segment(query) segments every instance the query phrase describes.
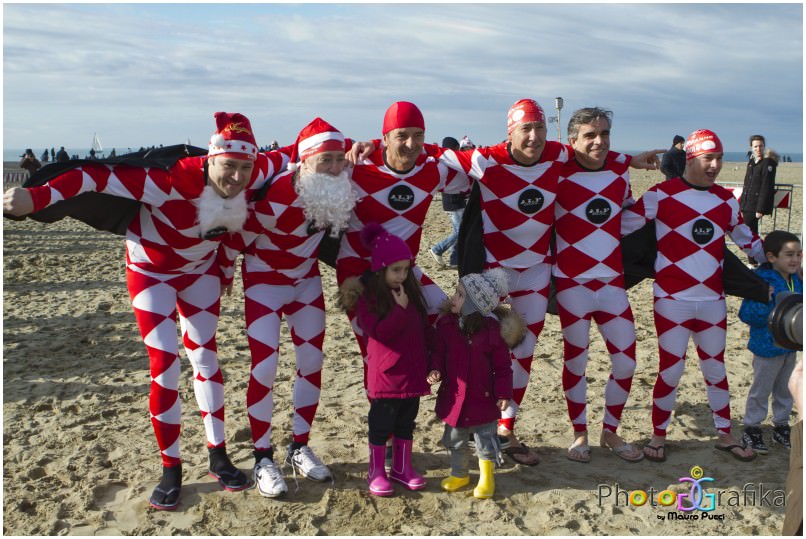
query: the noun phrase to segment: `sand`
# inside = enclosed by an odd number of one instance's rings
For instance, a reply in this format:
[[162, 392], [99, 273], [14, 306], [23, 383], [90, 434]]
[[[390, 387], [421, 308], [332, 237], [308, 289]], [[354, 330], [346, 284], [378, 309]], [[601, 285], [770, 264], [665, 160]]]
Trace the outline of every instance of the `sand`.
[[[456, 535], [752, 535], [779, 534], [784, 508], [774, 506], [776, 491], [783, 490], [789, 455], [781, 446], [746, 464], [713, 449], [715, 433], [693, 345], [689, 355], [668, 440], [668, 462], [629, 463], [596, 446], [588, 465], [565, 459], [572, 432], [561, 387], [562, 341], [558, 318], [550, 315], [536, 350], [532, 378], [517, 428], [523, 441], [536, 449], [542, 460], [535, 468], [516, 465], [510, 460], [496, 474], [497, 490], [493, 500], [474, 500], [471, 489], [451, 494], [440, 491], [439, 482], [448, 472], [448, 454], [438, 445], [443, 427], [433, 414], [434, 397], [423, 398], [415, 436], [414, 461], [430, 482], [424, 491], [408, 492], [399, 487], [394, 498], [380, 499], [368, 495], [365, 479], [367, 460], [365, 419], [368, 406], [362, 392], [360, 356], [345, 316], [335, 309], [333, 270], [324, 268], [328, 319], [322, 397], [310, 444], [335, 473], [334, 483], [316, 483], [300, 478], [298, 488], [288, 469], [289, 496], [279, 501], [261, 497], [255, 490], [227, 493], [208, 475], [205, 440], [190, 381], [190, 366], [184, 358], [182, 369], [184, 485], [181, 504], [176, 512], [153, 511], [146, 501], [160, 475], [160, 462], [148, 415], [148, 364], [125, 290], [122, 239], [70, 220], [51, 225], [4, 220], [3, 532], [7, 535]], [[226, 383], [227, 441], [234, 462], [247, 473], [252, 465], [250, 436], [245, 408], [249, 356], [242, 314], [242, 291], [237, 280], [235, 295], [223, 299], [218, 341], [221, 364]], [[651, 433], [650, 398], [658, 364], [649, 281], [628, 292], [637, 321], [638, 365], [620, 433], [630, 441], [644, 443]], [[626, 494], [600, 500], [596, 494], [617, 489], [690, 490], [679, 482], [697, 464], [714, 480], [711, 492], [724, 491], [726, 497], [712, 514], [720, 519], [675, 520], [667, 508], [626, 506]], [[752, 379], [751, 354], [746, 350], [747, 328], [736, 316], [740, 301], [729, 297], [727, 362], [735, 433], [740, 433], [744, 402]], [[274, 443], [281, 458], [291, 438], [293, 353], [285, 327], [275, 392]], [[592, 443], [598, 441], [609, 362], [600, 336], [594, 330], [588, 373], [588, 413]], [[429, 211], [418, 262], [446, 291], [454, 287], [454, 272], [439, 269], [424, 250], [449, 231], [449, 220], [436, 202]], [[801, 184], [802, 164], [781, 164], [778, 182]], [[637, 172], [632, 176], [636, 196], [661, 177], [660, 173]], [[792, 218], [795, 232], [802, 228], [802, 190], [797, 188]], [[746, 483], [756, 494], [755, 503], [728, 504]], [[742, 181], [743, 164], [726, 164], [722, 181]]]

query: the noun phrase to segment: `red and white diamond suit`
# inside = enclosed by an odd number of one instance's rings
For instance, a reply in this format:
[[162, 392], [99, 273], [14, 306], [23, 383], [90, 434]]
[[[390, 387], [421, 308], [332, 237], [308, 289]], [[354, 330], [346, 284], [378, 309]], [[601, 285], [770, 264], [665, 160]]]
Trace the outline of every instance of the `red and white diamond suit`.
[[[339, 286], [347, 278], [360, 275], [370, 269], [370, 252], [361, 243], [360, 232], [366, 224], [373, 222], [381, 224], [388, 233], [399, 237], [405, 241], [412, 253], [418, 253], [424, 223], [428, 208], [435, 192], [460, 193], [469, 190], [469, 180], [465, 175], [451, 170], [423, 152], [409, 172], [399, 173], [385, 165], [383, 154], [384, 148], [380, 141], [375, 140], [376, 151], [354, 166], [351, 179], [358, 198], [353, 214], [341, 242], [336, 264], [336, 273]], [[439, 306], [448, 296], [415, 264], [411, 270], [421, 284], [431, 324], [436, 321]], [[364, 364], [364, 379], [366, 388], [366, 350], [362, 331], [355, 321], [355, 312], [350, 312], [348, 316], [360, 348]]]
[[445, 151], [439, 159], [452, 168], [464, 171], [469, 176], [480, 183], [480, 194], [483, 228], [483, 237], [486, 253], [485, 268], [503, 267], [509, 277], [509, 302], [514, 310], [523, 317], [527, 324], [526, 338], [512, 350], [513, 384], [513, 397], [508, 408], [502, 414], [501, 423], [511, 431], [528, 384], [535, 345], [544, 323], [548, 297], [552, 259], [550, 251], [551, 230], [554, 223], [554, 207], [560, 171], [569, 158], [566, 146], [554, 141], [547, 141], [538, 162], [530, 166], [521, 165], [512, 158], [505, 143], [468, 152]]
[[[219, 314], [220, 274], [215, 259], [220, 239], [205, 240], [201, 238], [198, 216], [199, 200], [205, 185], [204, 167], [207, 156], [182, 158], [168, 171], [157, 168], [138, 168], [122, 165], [84, 165], [55, 178], [45, 185], [30, 189], [35, 211], [85, 192], [94, 191], [142, 201], [139, 213], [129, 225], [126, 236], [126, 278], [134, 313], [149, 356], [151, 379], [149, 408], [152, 423], [164, 465], [171, 467], [180, 464], [179, 436], [181, 424], [181, 402], [178, 391], [180, 366], [176, 333], [176, 322], [178, 313], [184, 347], [193, 369], [195, 396], [202, 414], [209, 448], [225, 445], [223, 377], [219, 369], [215, 336]], [[258, 156], [246, 196], [287, 164], [287, 157], [279, 152]]]
[[247, 394], [247, 406], [253, 442], [256, 449], [271, 449], [271, 425], [274, 407], [273, 390], [278, 366], [279, 344], [282, 317], [286, 317], [296, 354], [296, 376], [293, 388], [293, 441], [307, 444], [311, 427], [319, 403], [323, 360], [322, 350], [325, 331], [325, 306], [317, 257], [320, 243], [325, 231], [312, 229], [305, 217], [301, 199], [294, 187], [294, 172], [285, 172], [274, 179], [264, 199], [254, 203], [254, 209], [241, 234], [231, 234], [222, 244], [220, 260], [227, 283], [233, 278], [235, 257], [243, 250], [242, 276], [244, 288], [246, 327], [251, 356], [251, 368]]
[[622, 230], [625, 234], [635, 230], [650, 220], [655, 219], [658, 254], [655, 261], [654, 312], [659, 349], [659, 373], [654, 387], [652, 418], [655, 436], [665, 436], [675, 404], [677, 387], [685, 366], [685, 356], [689, 338], [693, 338], [698, 354], [716, 429], [721, 433], [730, 434], [730, 408], [728, 383], [724, 362], [726, 339], [726, 307], [722, 282], [723, 248], [726, 234], [746, 253], [760, 261], [765, 260], [761, 240], [744, 223], [736, 200], [730, 192], [716, 184], [709, 188], [695, 187], [679, 177], [652, 186], [635, 205], [623, 211]]
[[595, 321], [604, 340], [611, 359], [611, 373], [605, 389], [605, 408], [603, 427], [613, 432], [617, 430], [629, 394], [636, 363], [636, 342], [633, 316], [624, 286], [621, 246], [621, 208], [633, 204], [629, 180], [630, 156], [608, 151], [603, 169], [595, 171], [586, 170], [573, 159], [565, 165], [560, 178], [555, 206], [556, 260], [552, 270], [564, 343], [564, 362], [562, 380], [570, 418], [576, 433], [587, 430], [586, 405], [587, 384], [585, 375], [588, 358], [591, 318]]

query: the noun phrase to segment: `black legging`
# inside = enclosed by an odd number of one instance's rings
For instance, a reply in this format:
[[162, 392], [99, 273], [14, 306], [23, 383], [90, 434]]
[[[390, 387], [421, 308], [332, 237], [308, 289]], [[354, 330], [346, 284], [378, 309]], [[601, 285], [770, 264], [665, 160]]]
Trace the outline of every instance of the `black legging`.
[[395, 438], [406, 440], [412, 440], [416, 417], [418, 413], [420, 397], [404, 398], [405, 399], [388, 398], [372, 399], [368, 419], [369, 431], [368, 435], [370, 444], [377, 445], [385, 445], [390, 435], [393, 434]]

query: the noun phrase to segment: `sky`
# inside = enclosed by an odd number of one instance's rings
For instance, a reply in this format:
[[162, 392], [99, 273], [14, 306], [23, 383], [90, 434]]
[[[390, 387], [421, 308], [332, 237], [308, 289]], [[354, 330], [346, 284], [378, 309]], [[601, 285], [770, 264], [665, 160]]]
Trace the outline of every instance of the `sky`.
[[[444, 136], [468, 136], [477, 144], [492, 145], [506, 138], [506, 112], [513, 103], [524, 97], [536, 99], [550, 117], [556, 116], [555, 97], [563, 97], [560, 121], [563, 142], [570, 113], [581, 107], [600, 106], [614, 111], [611, 148], [623, 151], [670, 147], [673, 136], [708, 127], [719, 135], [727, 152], [747, 150], [749, 134], [764, 133], [768, 146], [784, 153], [803, 152], [803, 4], [553, 4], [549, 3], [261, 4], [81, 4], [3, 4], [3, 144], [4, 148], [89, 147], [96, 131], [106, 149], [182, 143], [206, 147], [213, 129], [215, 111], [241, 112], [250, 118], [259, 145], [293, 143], [302, 127], [318, 115], [357, 141], [380, 137], [383, 114], [397, 100], [413, 101], [424, 113], [428, 142], [440, 142]], [[549, 139], [557, 140], [558, 123], [548, 124]]]

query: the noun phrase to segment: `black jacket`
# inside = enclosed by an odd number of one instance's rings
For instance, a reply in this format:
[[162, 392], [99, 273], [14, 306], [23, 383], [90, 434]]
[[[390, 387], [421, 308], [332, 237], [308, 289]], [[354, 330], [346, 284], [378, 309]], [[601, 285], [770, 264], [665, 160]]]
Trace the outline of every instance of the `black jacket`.
[[664, 153], [661, 163], [661, 171], [665, 176], [667, 180], [677, 177], [681, 177], [684, 173], [686, 161], [685, 151], [681, 150], [674, 146], [672, 146], [668, 151]]
[[772, 212], [774, 203], [775, 180], [777, 165], [777, 155], [768, 153], [768, 156], [761, 159], [757, 164], [752, 157], [748, 163], [740, 203], [740, 211], [748, 213], [754, 212], [769, 216]]

